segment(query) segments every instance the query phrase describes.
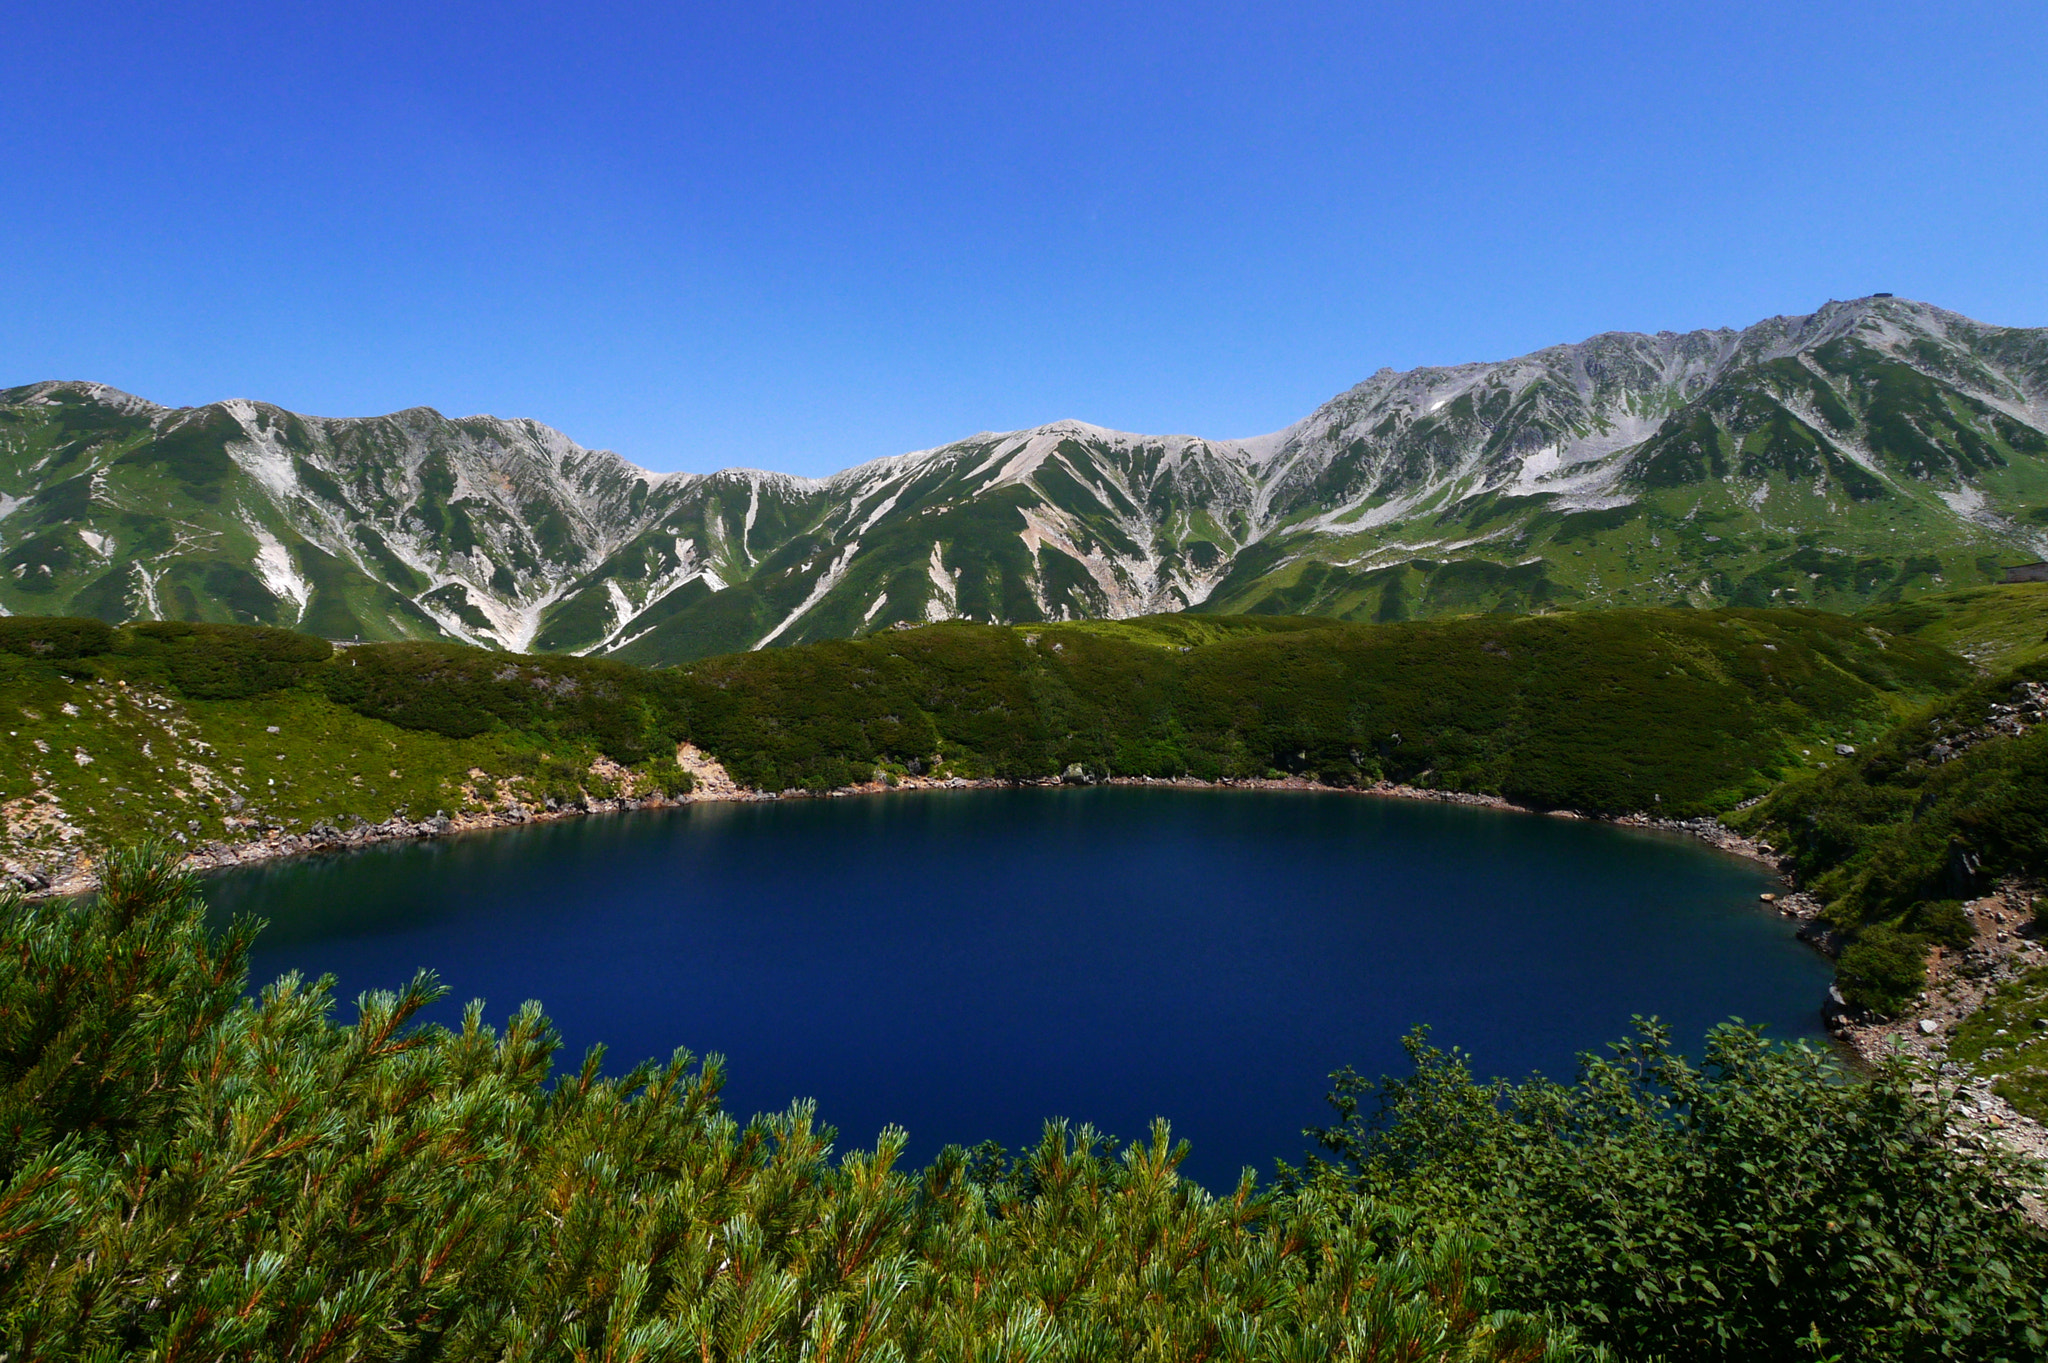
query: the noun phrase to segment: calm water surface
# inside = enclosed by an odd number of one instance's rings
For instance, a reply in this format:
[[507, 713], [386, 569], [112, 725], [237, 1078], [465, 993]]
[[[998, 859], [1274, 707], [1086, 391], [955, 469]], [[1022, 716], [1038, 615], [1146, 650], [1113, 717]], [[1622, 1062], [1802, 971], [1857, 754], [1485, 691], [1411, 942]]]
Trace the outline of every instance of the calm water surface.
[[1735, 1014], [1784, 1036], [1815, 1036], [1828, 967], [1755, 902], [1769, 881], [1761, 868], [1671, 836], [1480, 809], [1309, 792], [1199, 792], [1119, 788], [966, 792], [686, 807], [371, 849], [229, 873], [213, 882], [215, 911], [266, 916], [252, 968], [257, 983], [291, 970], [336, 974], [343, 999], [435, 968], [454, 993], [435, 1016], [453, 1022], [464, 999], [483, 997], [494, 1021], [537, 997], [566, 1037], [568, 1065], [592, 1042], [608, 1043], [613, 1069], [684, 1046], [729, 1057], [728, 1108], [742, 1115], [813, 1096], [845, 1148], [901, 1123], [920, 1162], [947, 1141], [1027, 1144], [1054, 1114], [1130, 1137], [1163, 1114], [1195, 1145], [1187, 1171], [1214, 1187], [1303, 1151], [1302, 1126], [1322, 1120], [1326, 1073], [1348, 1062], [1369, 1075], [1402, 1069], [1398, 1038], [1417, 1022], [1472, 1052], [1481, 1073], [1570, 1075], [1574, 1054], [1622, 1036], [1633, 1013], [1662, 1015], [1692, 1049], [1708, 1025]]

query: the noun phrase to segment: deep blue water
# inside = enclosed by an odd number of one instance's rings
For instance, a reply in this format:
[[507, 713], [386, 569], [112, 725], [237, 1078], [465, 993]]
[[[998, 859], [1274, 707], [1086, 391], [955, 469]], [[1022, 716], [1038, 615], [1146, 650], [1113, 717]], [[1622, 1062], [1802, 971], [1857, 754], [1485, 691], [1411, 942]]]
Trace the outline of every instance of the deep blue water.
[[253, 911], [271, 920], [255, 947], [254, 984], [291, 970], [338, 975], [340, 996], [399, 985], [424, 965], [454, 989], [441, 1020], [480, 996], [498, 1023], [524, 999], [540, 998], [568, 1042], [563, 1066], [603, 1040], [613, 1069], [684, 1046], [729, 1057], [728, 1108], [743, 1116], [809, 1095], [847, 1148], [898, 1122], [920, 1163], [948, 1141], [1031, 1143], [1046, 1116], [1062, 1115], [1129, 1138], [1162, 1114], [1195, 1146], [1187, 1171], [1214, 1187], [1303, 1152], [1302, 1126], [1324, 1119], [1325, 1075], [1347, 1062], [1368, 1075], [1401, 1070], [1400, 1035], [1426, 1021], [1437, 1044], [1466, 1047], [1482, 1073], [1570, 1075], [1575, 1055], [1623, 1035], [1633, 1013], [1661, 1015], [1692, 1050], [1707, 1026], [1735, 1014], [1784, 1036], [1816, 1036], [1828, 968], [1755, 900], [1769, 882], [1762, 869], [1678, 837], [1490, 810], [1309, 792], [1211, 792], [1116, 788], [953, 792], [856, 799], [698, 805], [374, 849], [229, 873], [212, 884], [216, 912]]

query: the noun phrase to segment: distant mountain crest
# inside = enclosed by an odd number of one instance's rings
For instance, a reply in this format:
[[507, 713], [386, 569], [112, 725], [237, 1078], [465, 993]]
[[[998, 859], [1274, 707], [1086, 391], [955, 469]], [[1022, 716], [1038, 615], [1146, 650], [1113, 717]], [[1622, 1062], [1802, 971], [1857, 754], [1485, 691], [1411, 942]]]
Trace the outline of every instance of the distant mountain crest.
[[1069, 420], [877, 460], [820, 480], [737, 468], [706, 475], [654, 474], [531, 420], [448, 418], [424, 407], [361, 420], [308, 417], [247, 399], [173, 410], [96, 383], [40, 383], [0, 392], [0, 607], [8, 611], [260, 621], [342, 638], [445, 637], [515, 649], [594, 651], [659, 662], [948, 618], [1057, 619], [1195, 608], [1391, 619], [1477, 610], [1674, 601], [1842, 606], [1997, 578], [2010, 563], [2048, 556], [2048, 329], [1994, 328], [1922, 303], [1879, 295], [1735, 330], [1604, 334], [1500, 362], [1380, 371], [1283, 431], [1245, 441], [1128, 434]]

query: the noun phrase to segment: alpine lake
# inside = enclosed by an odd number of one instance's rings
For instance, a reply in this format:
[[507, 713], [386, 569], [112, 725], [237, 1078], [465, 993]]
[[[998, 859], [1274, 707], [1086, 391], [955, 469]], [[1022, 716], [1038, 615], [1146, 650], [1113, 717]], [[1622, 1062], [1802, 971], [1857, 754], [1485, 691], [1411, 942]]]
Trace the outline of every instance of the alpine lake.
[[1466, 1050], [1478, 1075], [1572, 1077], [1576, 1056], [1627, 1034], [1633, 1014], [1660, 1016], [1694, 1056], [1706, 1028], [1735, 1015], [1781, 1038], [1817, 1038], [1830, 967], [1757, 899], [1775, 883], [1766, 869], [1681, 836], [1481, 808], [1323, 792], [1109, 788], [928, 791], [875, 797], [704, 804], [558, 822], [260, 865], [210, 878], [212, 913], [266, 918], [252, 957], [251, 989], [290, 971], [335, 975], [343, 1019], [360, 991], [394, 988], [430, 967], [452, 991], [427, 1017], [453, 1026], [474, 997], [497, 1026], [526, 999], [540, 999], [564, 1040], [558, 1073], [602, 1041], [612, 1072], [681, 1047], [728, 1057], [725, 1107], [741, 1118], [811, 1097], [843, 1149], [870, 1144], [887, 1123], [908, 1129], [908, 1160], [924, 1163], [945, 1143], [1029, 1145], [1055, 1115], [1131, 1140], [1161, 1115], [1194, 1147], [1183, 1171], [1217, 1191], [1309, 1149], [1302, 1128], [1325, 1121], [1328, 1072], [1406, 1073], [1400, 1037], [1428, 1023], [1433, 1044]]

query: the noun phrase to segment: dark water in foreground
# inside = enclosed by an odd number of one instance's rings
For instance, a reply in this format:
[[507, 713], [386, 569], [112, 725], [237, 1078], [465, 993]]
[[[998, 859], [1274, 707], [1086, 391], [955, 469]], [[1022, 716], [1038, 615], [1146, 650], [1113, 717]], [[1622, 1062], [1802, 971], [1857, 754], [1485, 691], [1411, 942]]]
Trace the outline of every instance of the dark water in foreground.
[[743, 1116], [810, 1095], [846, 1149], [899, 1122], [919, 1163], [947, 1141], [1032, 1142], [1044, 1117], [1061, 1114], [1129, 1138], [1159, 1113], [1195, 1144], [1188, 1172], [1214, 1187], [1304, 1149], [1300, 1127], [1324, 1119], [1325, 1074], [1348, 1062], [1369, 1075], [1402, 1068], [1398, 1037], [1419, 1021], [1474, 1054], [1481, 1073], [1569, 1075], [1575, 1054], [1621, 1036], [1633, 1013], [1661, 1014], [1693, 1051], [1704, 1028], [1734, 1013], [1787, 1037], [1815, 1034], [1828, 968], [1755, 902], [1766, 873], [1687, 839], [1482, 809], [1321, 794], [1110, 789], [969, 792], [698, 807], [604, 817], [286, 863], [223, 875], [212, 886], [217, 911], [263, 914], [252, 979], [333, 971], [344, 999], [432, 966], [455, 992], [436, 1016], [454, 1022], [462, 1000], [482, 996], [495, 1023], [528, 997], [542, 1000], [568, 1043], [567, 1066], [593, 1041], [609, 1043], [613, 1068], [681, 1046], [729, 1056], [728, 1108]]

